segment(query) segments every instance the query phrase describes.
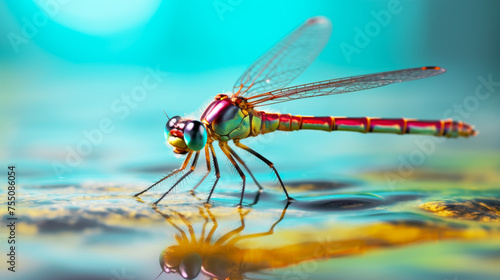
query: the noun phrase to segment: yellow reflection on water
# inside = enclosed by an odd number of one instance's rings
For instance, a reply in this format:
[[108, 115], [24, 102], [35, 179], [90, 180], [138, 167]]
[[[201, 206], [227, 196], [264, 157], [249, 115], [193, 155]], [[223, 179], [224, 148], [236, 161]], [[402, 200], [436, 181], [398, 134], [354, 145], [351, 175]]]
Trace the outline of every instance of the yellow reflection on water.
[[[245, 219], [247, 214], [253, 210], [238, 210], [240, 224], [236, 229], [219, 233], [219, 237], [214, 238], [214, 234], [220, 226], [215, 215], [207, 208], [199, 208], [199, 215], [204, 222], [200, 230], [196, 232], [192, 223], [181, 213], [171, 210], [167, 213], [154, 209], [172, 226], [177, 230], [175, 237], [177, 244], [168, 246], [160, 255], [160, 266], [164, 272], [178, 274], [187, 279], [193, 279], [200, 274], [217, 279], [244, 279], [247, 273], [293, 266], [307, 261], [322, 260], [360, 254], [374, 250], [442, 240], [480, 240], [484, 239], [500, 241], [500, 235], [498, 229], [473, 225], [459, 226], [443, 222], [437, 222], [433, 219], [416, 221], [406, 220], [386, 222], [380, 221], [350, 225], [333, 225], [322, 229], [302, 227], [298, 227], [292, 230], [281, 230], [275, 229], [280, 222], [284, 220], [289, 205], [287, 204], [279, 217], [268, 230], [259, 233], [245, 234]], [[499, 201], [489, 200], [480, 202], [472, 201], [464, 203], [463, 207], [480, 204], [489, 209]], [[439, 205], [440, 202], [425, 203], [422, 207], [431, 212], [430, 205]], [[498, 210], [490, 215], [499, 217]], [[461, 213], [473, 212], [474, 208]], [[272, 239], [261, 240], [272, 235]], [[201, 220], [193, 216], [193, 220]], [[209, 230], [207, 224], [212, 224]], [[435, 213], [441, 215], [440, 210]]]
[[432, 212], [437, 215], [445, 217], [450, 217], [468, 220], [472, 220], [486, 222], [500, 222], [500, 201], [488, 199], [483, 199], [479, 200], [451, 201], [434, 201], [425, 203], [419, 206], [423, 209]]

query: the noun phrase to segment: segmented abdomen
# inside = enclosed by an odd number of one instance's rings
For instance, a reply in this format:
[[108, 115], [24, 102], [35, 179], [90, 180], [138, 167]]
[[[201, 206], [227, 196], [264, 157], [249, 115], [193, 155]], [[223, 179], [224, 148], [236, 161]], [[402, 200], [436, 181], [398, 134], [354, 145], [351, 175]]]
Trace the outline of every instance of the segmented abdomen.
[[408, 134], [418, 134], [440, 136], [450, 137], [455, 138], [460, 136], [467, 137], [476, 135], [476, 132], [472, 126], [466, 123], [460, 121], [446, 120], [418, 120], [401, 118], [395, 119], [361, 117], [357, 118], [341, 117], [333, 117], [329, 116], [323, 117], [301, 116], [295, 116], [288, 114], [270, 113], [260, 112], [262, 121], [261, 134], [267, 133], [278, 130], [283, 131], [291, 131], [305, 129], [314, 130], [333, 131], [337, 130], [344, 131], [352, 131], [366, 133], [372, 132], [379, 133]]

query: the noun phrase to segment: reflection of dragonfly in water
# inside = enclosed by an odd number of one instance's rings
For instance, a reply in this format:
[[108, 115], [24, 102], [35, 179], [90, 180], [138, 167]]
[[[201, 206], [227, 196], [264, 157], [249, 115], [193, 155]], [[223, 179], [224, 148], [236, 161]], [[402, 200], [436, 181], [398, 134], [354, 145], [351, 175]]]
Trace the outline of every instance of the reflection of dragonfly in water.
[[173, 146], [176, 154], [188, 154], [181, 167], [135, 196], [140, 195], [171, 176], [185, 170], [194, 154], [191, 168], [177, 182], [154, 203], [155, 206], [184, 179], [195, 170], [201, 150], [204, 149], [208, 171], [201, 181], [205, 179], [211, 170], [211, 158], [215, 167], [216, 179], [207, 198], [208, 203], [220, 176], [218, 163], [212, 143], [217, 141], [222, 151], [236, 169], [243, 181], [243, 185], [239, 205], [243, 202], [246, 177], [237, 162], [243, 166], [255, 181], [254, 177], [244, 162], [228, 144], [231, 139], [236, 147], [243, 149], [266, 163], [275, 173], [288, 200], [292, 200], [272, 162], [252, 149], [241, 143], [240, 140], [276, 131], [315, 130], [330, 131], [340, 130], [367, 133], [371, 132], [401, 134], [419, 134], [450, 137], [467, 137], [477, 134], [473, 127], [460, 121], [446, 120], [432, 120], [426, 121], [401, 118], [393, 119], [362, 117], [355, 118], [343, 117], [313, 117], [265, 112], [256, 109], [262, 106], [305, 98], [351, 92], [379, 87], [391, 84], [430, 77], [444, 73], [445, 69], [438, 67], [422, 67], [322, 81], [285, 88], [284, 87], [306, 69], [322, 50], [328, 40], [331, 30], [331, 25], [328, 19], [319, 16], [310, 19], [286, 37], [251, 65], [237, 81], [231, 95], [221, 94], [217, 95], [214, 100], [205, 110], [198, 121], [177, 116], [168, 119], [165, 129], [165, 137], [168, 143]]
[[[190, 219], [177, 211], [163, 212], [154, 207], [178, 233], [174, 237], [177, 243], [163, 250], [159, 259], [162, 273], [178, 274], [187, 279], [192, 279], [201, 274], [213, 279], [251, 279], [249, 274], [266, 273], [268, 277], [271, 270], [295, 266], [295, 268], [271, 272], [273, 277], [283, 273], [280, 278], [314, 279], [313, 272], [319, 261], [363, 254], [376, 250], [387, 249], [440, 240], [500, 240], [500, 235], [496, 226], [486, 227], [480, 223], [464, 223], [459, 220], [440, 219], [416, 213], [400, 213], [390, 212], [378, 213], [382, 220], [373, 220], [367, 216], [361, 219], [369, 218], [372, 222], [364, 223], [337, 222], [331, 225], [326, 224], [318, 228], [301, 227], [294, 222], [292, 228], [276, 227], [283, 222], [290, 203], [287, 203], [276, 220], [267, 231], [244, 235], [246, 224], [258, 219], [257, 227], [262, 224], [262, 210], [252, 209], [238, 209], [240, 226], [228, 232], [222, 232], [220, 237], [215, 238], [217, 228], [224, 225], [223, 216], [210, 211], [210, 207], [199, 207], [199, 215], [204, 223], [198, 227], [191, 222], [197, 218], [196, 212], [190, 213]], [[450, 208], [454, 205], [461, 205], [445, 212], [452, 213], [465, 217], [469, 214], [469, 219], [477, 220], [477, 213], [486, 207], [494, 206], [494, 200], [481, 200], [476, 202], [470, 201], [466, 204], [450, 204]], [[353, 207], [351, 203], [357, 199], [353, 197], [345, 200], [349, 205], [345, 209], [340, 202], [333, 206], [343, 210], [356, 211], [364, 207]], [[441, 202], [429, 201], [424, 208], [430, 211], [433, 207], [443, 210]], [[493, 207], [490, 212], [482, 217], [491, 218], [490, 214], [495, 212]], [[258, 238], [272, 235], [268, 241]], [[213, 224], [211, 230], [206, 229], [209, 223]], [[300, 215], [286, 218], [305, 218]], [[187, 230], [183, 230], [179, 222], [183, 223]]]
[[[241, 240], [261, 237], [273, 234], [275, 226], [284, 219], [290, 201], [285, 206], [279, 218], [270, 228], [267, 232], [239, 235], [245, 228], [245, 223], [244, 218], [252, 210], [245, 210], [239, 209], [241, 226], [225, 234], [213, 242], [212, 238], [218, 226], [217, 220], [208, 207], [200, 207], [199, 213], [203, 217], [205, 221], [202, 227], [201, 235], [197, 238], [191, 222], [183, 215], [176, 211], [171, 210], [188, 227], [189, 237], [175, 222], [173, 216], [164, 213], [160, 211], [155, 207], [154, 209], [166, 219], [166, 221], [179, 231], [180, 235], [175, 236], [178, 245], [170, 246], [163, 251], [160, 256], [160, 264], [162, 272], [171, 273], [177, 273], [186, 279], [193, 279], [200, 273], [214, 279], [243, 279], [244, 273], [259, 271], [265, 269], [276, 267], [280, 259], [275, 259], [276, 254], [268, 254], [273, 250], [257, 249], [246, 249], [240, 248], [235, 244]], [[210, 220], [214, 224], [206, 236], [206, 227]]]

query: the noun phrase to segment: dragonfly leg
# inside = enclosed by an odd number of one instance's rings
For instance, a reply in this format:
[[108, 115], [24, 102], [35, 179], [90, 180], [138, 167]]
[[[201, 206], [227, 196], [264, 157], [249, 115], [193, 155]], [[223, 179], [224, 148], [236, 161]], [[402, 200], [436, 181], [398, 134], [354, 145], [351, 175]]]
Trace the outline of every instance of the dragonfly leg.
[[219, 142], [219, 145], [221, 149], [233, 165], [239, 174], [242, 179], [243, 182], [241, 196], [239, 206], [243, 205], [242, 204], [245, 188], [246, 177], [232, 156], [229, 149], [230, 149], [227, 143], [228, 142]]
[[256, 205], [258, 202], [260, 198], [262, 191], [259, 190], [256, 194], [256, 195], [253, 202], [250, 204], [248, 205], [251, 206]]
[[190, 232], [191, 242], [197, 241], [196, 240], [196, 238], [194, 230], [192, 226], [192, 224], [185, 216], [180, 213], [176, 211], [173, 211], [181, 220], [186, 226], [188, 229], [189, 234]]
[[183, 180], [194, 171], [199, 157], [200, 151], [196, 152], [195, 157], [193, 161], [192, 165], [189, 171], [184, 174], [176, 183], [155, 202], [154, 201], [153, 206], [155, 206], [169, 193]]
[[244, 167], [251, 177], [258, 187], [260, 192], [261, 191], [263, 190], [263, 187], [259, 184], [254, 176], [243, 160], [239, 156], [231, 147], [227, 145], [228, 150], [237, 161]]
[[213, 235], [218, 227], [218, 225], [217, 221], [215, 217], [210, 211], [208, 207], [206, 209], [208, 215], [210, 219], [213, 223], [213, 225], [210, 231], [205, 240], [206, 243], [208, 243], [210, 242]]
[[208, 204], [210, 203], [210, 199], [212, 195], [214, 190], [217, 183], [220, 178], [220, 172], [218, 163], [217, 159], [212, 143], [207, 143], [207, 144], [209, 147], [213, 158], [216, 176], [216, 179], [212, 187], [206, 202], [206, 204]]
[[160, 211], [156, 208], [154, 208], [155, 211], [164, 217], [166, 221], [179, 231], [180, 235], [181, 234], [183, 242], [184, 241], [189, 241], [185, 232], [177, 225], [175, 223], [172, 218], [172, 216], [167, 215]]
[[205, 175], [203, 177], [190, 191], [191, 194], [194, 194], [194, 192], [201, 184], [206, 178], [209, 174], [211, 170], [210, 156], [209, 151], [208, 145], [205, 145], [205, 151], [206, 163], [207, 171]]
[[234, 140], [234, 144], [238, 147], [245, 150], [258, 158], [264, 162], [273, 170], [277, 177], [279, 181], [286, 196], [288, 201], [293, 201], [294, 199], [289, 196], [287, 191], [273, 163], [252, 149], [240, 143], [239, 140]]
[[246, 226], [245, 224], [244, 217], [251, 211], [249, 210], [248, 210], [245, 212], [244, 213], [242, 209], [239, 209], [240, 218], [241, 226], [227, 233], [218, 239], [215, 243], [215, 245], [221, 245], [235, 235], [239, 233], [244, 230]]
[[188, 164], [193, 152], [189, 152], [191, 153], [188, 153], [186, 158], [183, 163], [181, 167], [175, 170], [168, 175], [163, 178], [146, 189], [134, 195], [136, 197], [146, 192], [163, 181], [176, 174], [180, 172], [186, 168]]
[[229, 241], [228, 241], [227, 245], [233, 245], [237, 242], [243, 239], [247, 239], [260, 237], [264, 236], [271, 235], [274, 233], [274, 229], [278, 223], [282, 221], [284, 219], [285, 215], [287, 209], [291, 202], [287, 202], [283, 210], [282, 211], [281, 215], [277, 221], [273, 224], [267, 232], [250, 234], [236, 237]]
[[204, 218], [205, 222], [203, 223], [202, 230], [199, 240], [200, 244], [201, 243], [204, 241], [205, 237], [206, 227], [209, 221], [209, 219], [207, 215], [206, 216], [202, 207], [199, 207], [199, 214]]

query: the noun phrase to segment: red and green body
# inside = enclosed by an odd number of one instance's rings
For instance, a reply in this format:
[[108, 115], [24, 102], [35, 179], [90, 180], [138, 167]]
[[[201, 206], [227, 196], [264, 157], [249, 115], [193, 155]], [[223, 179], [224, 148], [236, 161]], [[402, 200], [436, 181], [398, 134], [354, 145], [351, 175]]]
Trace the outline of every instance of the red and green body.
[[[244, 150], [261, 160], [271, 168], [277, 177], [288, 200], [292, 201], [273, 163], [257, 152], [239, 141], [243, 139], [277, 131], [313, 130], [332, 131], [336, 130], [347, 131], [404, 134], [417, 134], [450, 137], [466, 137], [478, 134], [473, 127], [463, 122], [450, 120], [433, 120], [429, 121], [400, 118], [394, 119], [371, 118], [367, 117], [354, 118], [326, 116], [320, 117], [272, 113], [256, 110], [264, 106], [307, 98], [347, 93], [376, 88], [398, 83], [428, 78], [445, 73], [447, 69], [437, 66], [425, 66], [321, 81], [288, 87], [286, 86], [302, 73], [321, 51], [328, 40], [331, 30], [331, 24], [327, 18], [315, 17], [309, 19], [264, 54], [247, 68], [234, 84], [231, 95], [219, 94], [205, 110], [199, 121], [178, 116], [169, 119], [165, 126], [165, 137], [168, 143], [172, 145], [176, 154], [187, 154], [186, 159], [180, 168], [174, 171], [136, 196], [142, 194], [161, 182], [185, 169], [194, 154], [191, 167], [154, 205], [160, 201], [195, 169], [200, 153], [204, 151], [208, 170], [202, 181], [210, 173], [212, 160], [215, 168], [216, 180], [207, 199], [207, 204], [220, 177], [217, 160], [212, 143], [217, 142], [221, 150], [239, 174], [243, 183], [239, 206], [243, 201], [246, 177], [238, 163], [255, 179], [244, 162], [228, 144], [231, 139], [237, 148]], [[260, 189], [263, 188], [256, 182]]]
[[245, 108], [245, 99], [234, 100], [224, 95], [218, 95], [215, 100], [210, 104], [202, 115], [201, 120], [207, 127], [213, 140], [225, 141], [242, 139], [276, 131], [316, 130], [329, 131], [352, 131], [366, 133], [416, 134], [451, 137], [467, 137], [475, 135], [475, 130], [469, 125], [460, 121], [444, 120], [418, 120], [402, 118], [389, 119], [381, 118], [360, 117], [356, 118], [327, 116], [323, 117], [305, 116], [275, 113], [269, 113], [251, 108]]

